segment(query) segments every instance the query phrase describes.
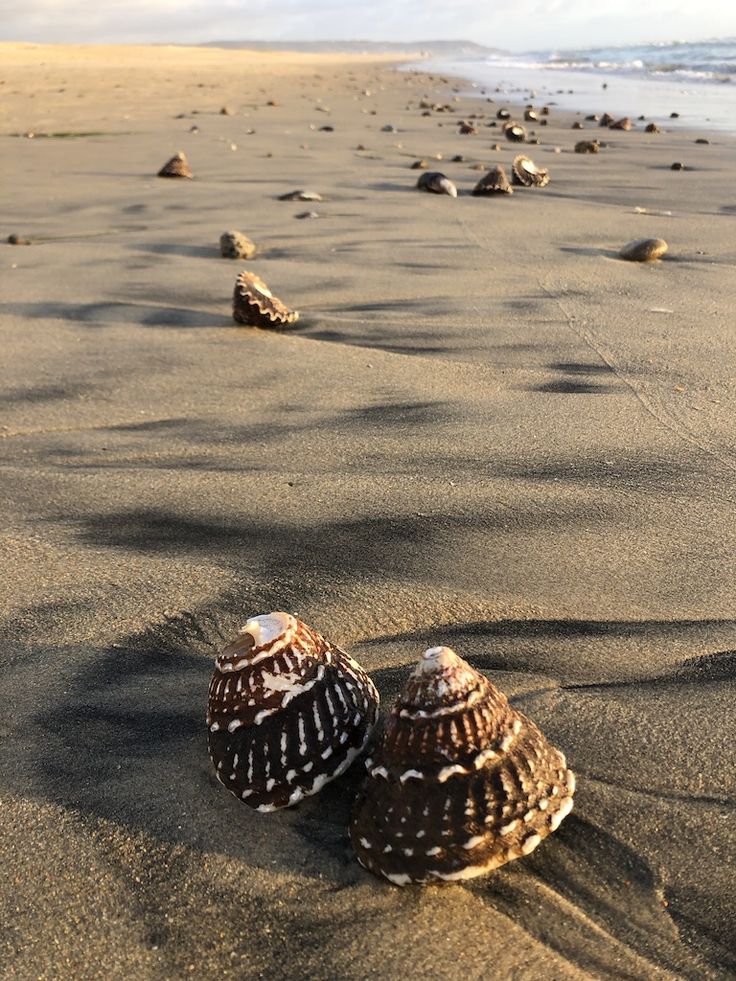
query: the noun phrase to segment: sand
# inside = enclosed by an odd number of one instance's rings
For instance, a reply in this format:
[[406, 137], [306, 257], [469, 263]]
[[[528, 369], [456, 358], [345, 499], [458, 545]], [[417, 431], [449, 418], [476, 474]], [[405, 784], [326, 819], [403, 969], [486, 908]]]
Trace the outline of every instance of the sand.
[[[456, 119], [498, 108], [455, 92], [456, 82], [400, 74], [376, 59], [185, 49], [88, 49], [2, 45], [0, 153], [6, 196], [0, 235], [28, 235], [31, 247], [0, 245], [3, 658], [0, 783], [0, 972], [4, 978], [722, 978], [736, 971], [733, 934], [735, 575], [736, 264], [733, 136], [696, 146], [694, 133], [573, 132], [569, 115], [554, 112], [529, 154], [552, 172], [550, 187], [495, 201], [471, 197], [476, 162], [509, 164], [516, 151], [494, 128], [459, 137]], [[565, 751], [579, 783], [573, 815], [530, 856], [468, 885], [399, 890], [370, 877], [353, 859], [346, 828], [360, 767], [295, 809], [264, 817], [241, 805], [218, 785], [207, 756], [204, 712], [213, 656], [249, 614], [289, 609], [347, 649], [372, 672], [386, 707], [425, 646], [447, 643], [485, 672]], [[229, 302], [237, 272], [247, 266], [302, 313], [299, 331], [281, 334], [233, 326]], [[461, 192], [456, 200], [415, 191], [411, 161], [437, 153]], [[642, 235], [667, 239], [668, 257], [647, 267], [617, 259], [620, 246]], [[218, 238], [228, 228], [250, 235], [261, 251], [247, 264], [219, 258]], [[188, 154], [195, 181], [160, 181], [156, 171], [178, 149]], [[306, 186], [322, 193], [322, 204], [277, 201], [278, 195]], [[574, 155], [574, 142], [596, 135], [610, 144], [597, 156]], [[456, 104], [456, 114], [420, 115], [423, 96]]]

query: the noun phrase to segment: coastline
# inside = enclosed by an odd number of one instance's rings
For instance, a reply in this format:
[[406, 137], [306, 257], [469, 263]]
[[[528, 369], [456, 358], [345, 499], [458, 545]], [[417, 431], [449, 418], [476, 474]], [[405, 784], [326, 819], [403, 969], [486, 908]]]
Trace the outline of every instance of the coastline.
[[[466, 95], [464, 81], [394, 71], [395, 59], [147, 50], [122, 65], [106, 51], [57, 49], [5, 66], [0, 160], [13, 190], [0, 231], [0, 327], [4, 344], [0, 462], [4, 495], [2, 727], [0, 839], [3, 977], [389, 978], [406, 976], [528, 979], [609, 976], [716, 979], [735, 968], [731, 934], [734, 777], [725, 764], [734, 726], [735, 582], [736, 261], [731, 136], [695, 146], [693, 132], [570, 130], [576, 116], [554, 108], [537, 147], [507, 143], [493, 122], [497, 107]], [[218, 787], [207, 753], [204, 713], [213, 656], [248, 615], [291, 610], [358, 659], [377, 682], [384, 712], [424, 648], [447, 643], [487, 674], [565, 753], [579, 780], [573, 813], [535, 853], [467, 886], [391, 889], [357, 866], [346, 832], [360, 765], [297, 808], [271, 815], [253, 814]], [[229, 308], [236, 274], [245, 266], [302, 315], [298, 329], [284, 334], [234, 326]], [[521, 152], [551, 171], [551, 185], [492, 201], [469, 194], [484, 169]], [[671, 247], [666, 260], [645, 267], [618, 259], [620, 245], [640, 236], [663, 236]], [[458, 184], [458, 199], [418, 192], [412, 162], [422, 156]], [[219, 257], [218, 235], [233, 227], [254, 239], [260, 251], [242, 264]], [[186, 151], [195, 180], [159, 181], [156, 172], [177, 149]], [[574, 142], [596, 136], [610, 144], [599, 155], [574, 154]], [[296, 188], [314, 188], [324, 199], [316, 203], [278, 200]], [[456, 122], [481, 111], [478, 135], [459, 136]], [[457, 111], [421, 116], [423, 98], [449, 104]], [[11, 232], [29, 236], [31, 246], [5, 245]]]

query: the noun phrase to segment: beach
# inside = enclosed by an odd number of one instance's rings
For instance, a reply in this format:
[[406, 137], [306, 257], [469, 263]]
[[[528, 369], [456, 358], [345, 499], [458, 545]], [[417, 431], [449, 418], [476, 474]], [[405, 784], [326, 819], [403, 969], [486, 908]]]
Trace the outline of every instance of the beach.
[[[736, 198], [732, 178], [736, 137], [721, 131], [613, 131], [553, 106], [537, 146], [512, 144], [491, 123], [500, 107], [524, 110], [452, 77], [395, 71], [396, 58], [160, 48], [0, 45], [0, 155], [6, 196], [0, 239], [3, 666], [0, 783], [0, 973], [5, 978], [637, 978], [733, 977], [736, 609]], [[208, 757], [205, 715], [213, 659], [251, 615], [273, 610], [293, 612], [361, 662], [378, 686], [384, 714], [425, 648], [446, 643], [488, 676], [565, 754], [578, 782], [573, 813], [533, 854], [467, 884], [398, 889], [368, 874], [354, 859], [347, 830], [362, 763], [295, 808], [259, 815], [221, 788]], [[237, 326], [230, 311], [235, 277], [244, 268], [256, 273], [301, 319], [288, 333]], [[489, 199], [469, 194], [486, 169], [523, 152], [550, 172], [550, 185]], [[670, 249], [657, 263], [624, 262], [618, 249], [642, 236], [664, 238]], [[457, 199], [416, 190], [420, 157], [457, 184]], [[242, 263], [219, 256], [218, 237], [231, 228], [250, 236], [259, 252]], [[186, 153], [194, 180], [162, 180], [156, 173], [177, 150]], [[598, 154], [574, 154], [576, 141], [597, 138], [608, 144]], [[278, 200], [295, 189], [315, 190], [322, 201]], [[459, 136], [457, 122], [475, 114], [478, 134]], [[422, 110], [423, 99], [456, 111]]]

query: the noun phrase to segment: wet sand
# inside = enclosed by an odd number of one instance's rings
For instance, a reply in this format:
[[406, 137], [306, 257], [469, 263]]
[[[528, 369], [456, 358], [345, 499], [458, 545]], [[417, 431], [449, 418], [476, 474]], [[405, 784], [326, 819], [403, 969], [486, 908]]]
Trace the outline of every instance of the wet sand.
[[[459, 96], [455, 112], [421, 116], [420, 99], [452, 102], [453, 82], [402, 74], [371, 58], [267, 55], [205, 49], [67, 49], [2, 45], [0, 156], [7, 189], [0, 241], [17, 232], [36, 244], [0, 247], [3, 658], [0, 784], [0, 973], [6, 978], [540, 978], [723, 978], [736, 970], [733, 935], [735, 594], [736, 202], [732, 176], [736, 139], [720, 134], [697, 146], [694, 133], [571, 131], [572, 116], [554, 111], [528, 154], [551, 171], [551, 185], [500, 200], [474, 199], [475, 163], [509, 165], [519, 148], [485, 125], [499, 106]], [[373, 879], [353, 859], [346, 828], [361, 766], [295, 809], [266, 816], [249, 811], [217, 785], [206, 751], [205, 703], [213, 656], [248, 615], [275, 609], [294, 611], [370, 669], [386, 707], [425, 647], [444, 642], [481, 669], [564, 750], [579, 780], [574, 812], [532, 855], [467, 885], [400, 890]], [[235, 276], [248, 267], [302, 314], [298, 331], [281, 334], [234, 326], [229, 307]], [[457, 199], [414, 191], [413, 159], [434, 155], [461, 192]], [[668, 257], [645, 267], [616, 257], [622, 244], [643, 236], [667, 239]], [[260, 246], [246, 264], [219, 258], [219, 235], [238, 228]], [[164, 181], [154, 175], [176, 150], [185, 150], [196, 180]], [[598, 156], [575, 155], [574, 142], [596, 136], [610, 143]], [[477, 136], [458, 136], [457, 119], [485, 111]], [[318, 204], [276, 200], [304, 186], [325, 196]]]

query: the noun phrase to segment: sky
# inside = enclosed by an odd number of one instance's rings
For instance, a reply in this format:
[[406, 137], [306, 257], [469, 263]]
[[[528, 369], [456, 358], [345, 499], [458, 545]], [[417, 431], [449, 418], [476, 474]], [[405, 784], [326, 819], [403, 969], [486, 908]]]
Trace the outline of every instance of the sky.
[[0, 0], [0, 39], [45, 42], [198, 42], [212, 40], [323, 40], [327, 39], [416, 41], [440, 39], [470, 40], [513, 51], [596, 46], [736, 36], [736, 0], [508, 0], [497, 4], [484, 0]]

